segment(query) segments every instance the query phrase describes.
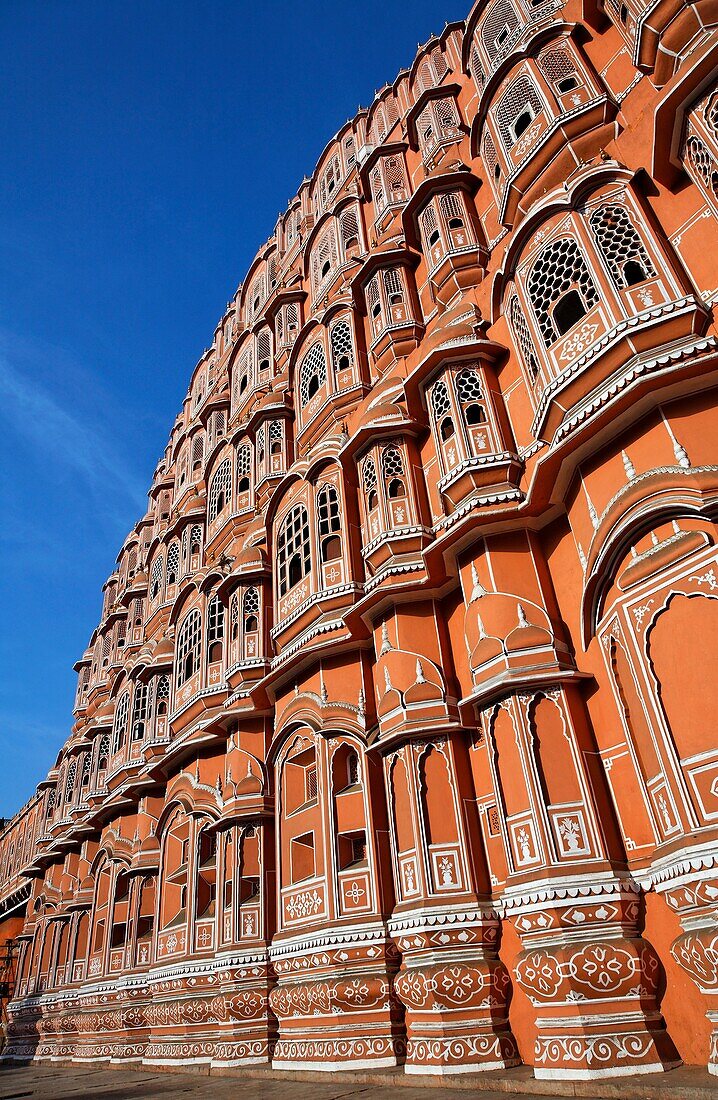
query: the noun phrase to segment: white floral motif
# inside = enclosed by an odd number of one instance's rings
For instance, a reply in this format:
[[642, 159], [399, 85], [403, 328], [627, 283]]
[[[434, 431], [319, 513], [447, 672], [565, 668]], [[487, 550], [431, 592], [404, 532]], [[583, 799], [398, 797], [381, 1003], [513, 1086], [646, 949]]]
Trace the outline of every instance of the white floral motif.
[[584, 324], [565, 341], [562, 352], [559, 357], [561, 361], [569, 361], [585, 351], [594, 340], [599, 326], [595, 323], [584, 322]]

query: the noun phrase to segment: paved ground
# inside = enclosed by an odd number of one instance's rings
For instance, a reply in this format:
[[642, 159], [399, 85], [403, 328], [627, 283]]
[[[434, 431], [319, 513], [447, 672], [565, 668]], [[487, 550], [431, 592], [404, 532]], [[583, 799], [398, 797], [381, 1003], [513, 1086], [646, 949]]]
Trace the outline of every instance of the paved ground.
[[351, 1075], [325, 1074], [320, 1081], [248, 1073], [226, 1076], [87, 1066], [48, 1065], [16, 1067], [0, 1065], [0, 1100], [163, 1100], [179, 1098], [221, 1100], [466, 1100], [473, 1093], [475, 1100], [506, 1100], [510, 1097], [540, 1097], [544, 1100], [559, 1100], [559, 1096], [592, 1097], [615, 1100], [718, 1100], [718, 1079], [697, 1068], [684, 1067], [672, 1073], [592, 1082], [537, 1082], [526, 1067], [500, 1073], [473, 1075], [457, 1079], [425, 1078], [426, 1084], [415, 1084], [402, 1074], [394, 1080], [390, 1071], [384, 1084], [381, 1073], [366, 1074], [371, 1080], [351, 1080]]
[[[389, 1087], [333, 1080], [330, 1073], [326, 1083], [291, 1080], [263, 1080], [249, 1077], [202, 1075], [85, 1067], [30, 1067], [18, 1068], [0, 1067], [0, 1100], [50, 1100], [97, 1100], [157, 1100], [169, 1098], [210, 1098], [214, 1100], [341, 1100], [456, 1100], [467, 1100], [468, 1092], [443, 1087], [438, 1091], [415, 1086]], [[481, 1100], [506, 1100], [506, 1092], [481, 1092]]]

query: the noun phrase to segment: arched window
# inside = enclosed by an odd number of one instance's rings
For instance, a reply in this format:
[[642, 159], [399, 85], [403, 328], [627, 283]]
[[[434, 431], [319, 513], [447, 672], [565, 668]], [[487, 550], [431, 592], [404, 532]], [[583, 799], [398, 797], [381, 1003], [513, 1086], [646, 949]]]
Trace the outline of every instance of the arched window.
[[545, 246], [534, 263], [527, 284], [528, 293], [546, 348], [550, 347], [558, 338], [568, 332], [598, 301], [598, 293], [583, 256], [575, 240], [569, 237], [564, 237]]
[[358, 214], [355, 208], [351, 208], [344, 211], [340, 218], [340, 226], [342, 245], [345, 258], [348, 258], [359, 249], [360, 242]]
[[156, 713], [158, 717], [166, 716], [169, 704], [170, 688], [170, 677], [166, 674], [159, 677], [157, 684], [156, 699]]
[[259, 591], [255, 586], [251, 586], [245, 591], [243, 599], [243, 613], [244, 629], [245, 633], [251, 633], [257, 631], [258, 627], [259, 603]]
[[113, 753], [117, 753], [124, 747], [127, 730], [129, 711], [129, 691], [125, 691], [119, 699], [115, 715], [114, 728]]
[[98, 746], [97, 767], [98, 773], [104, 773], [107, 769], [109, 763], [110, 747], [110, 736], [106, 733], [100, 738]]
[[167, 560], [167, 584], [172, 585], [176, 584], [179, 576], [180, 550], [179, 542], [176, 540], [171, 543], [168, 551]]
[[228, 458], [223, 460], [213, 477], [210, 485], [208, 517], [209, 522], [213, 522], [231, 501], [231, 463]]
[[236, 457], [237, 477], [237, 489], [238, 495], [241, 494], [249, 493], [251, 484], [250, 478], [251, 476], [252, 452], [250, 444], [246, 443], [238, 448]]
[[204, 452], [203, 437], [201, 433], [197, 433], [194, 437], [192, 443], [192, 465], [193, 473], [197, 473], [201, 468]]
[[341, 529], [341, 521], [338, 492], [334, 485], [324, 485], [319, 490], [317, 496], [317, 509], [319, 532], [320, 553], [322, 562], [335, 560], [341, 557], [342, 545], [339, 533]]
[[77, 773], [77, 759], [73, 758], [70, 762], [68, 769], [65, 786], [65, 802], [70, 804], [73, 800], [74, 791]]
[[214, 595], [209, 603], [207, 613], [207, 654], [208, 663], [213, 663], [221, 660], [224, 634], [224, 621], [225, 609], [218, 595]]
[[481, 29], [481, 38], [484, 49], [491, 62], [495, 62], [508, 43], [510, 38], [519, 25], [519, 17], [513, 5], [507, 0], [498, 0], [485, 16]]
[[257, 353], [258, 369], [261, 374], [269, 371], [271, 367], [272, 355], [272, 346], [271, 335], [269, 329], [262, 329], [257, 337]]
[[332, 364], [336, 373], [349, 369], [354, 363], [354, 356], [350, 323], [346, 318], [341, 318], [331, 328], [330, 337]]
[[376, 508], [378, 504], [377, 486], [378, 484], [376, 466], [372, 457], [368, 456], [365, 460], [362, 468], [364, 488], [368, 509], [371, 514]]
[[387, 495], [389, 499], [403, 498], [406, 494], [405, 479], [403, 459], [400, 451], [396, 445], [390, 444], [382, 451], [382, 471]]
[[455, 428], [451, 414], [451, 403], [447, 386], [443, 380], [438, 380], [431, 391], [431, 400], [433, 416], [440, 436], [443, 441], [450, 439], [455, 434]]
[[160, 555], [153, 563], [150, 582], [150, 598], [153, 600], [159, 596], [162, 586], [163, 573], [164, 569], [164, 558]]
[[538, 363], [533, 342], [525, 316], [517, 295], [514, 294], [511, 299], [509, 310], [509, 315], [514, 334], [519, 346], [531, 383], [535, 382], [539, 373]]
[[177, 663], [176, 670], [177, 686], [180, 687], [186, 682], [198, 671], [200, 663], [201, 628], [201, 618], [200, 611], [195, 608], [186, 617], [179, 631], [177, 645]]
[[269, 441], [270, 455], [281, 455], [282, 449], [282, 443], [283, 433], [281, 421], [273, 421], [269, 427]]
[[300, 383], [299, 387], [301, 408], [305, 407], [322, 386], [326, 385], [327, 375], [326, 361], [323, 347], [321, 342], [316, 342], [307, 353], [302, 362], [300, 370]]
[[150, 692], [148, 684], [138, 681], [135, 688], [132, 723], [132, 740], [136, 741], [144, 739], [149, 706]]
[[539, 58], [539, 66], [543, 74], [552, 86], [557, 95], [564, 95], [577, 88], [583, 82], [580, 78], [572, 58], [568, 50], [563, 47], [554, 47], [544, 52]]
[[589, 220], [599, 250], [605, 261], [614, 285], [620, 289], [640, 283], [655, 275], [655, 270], [627, 209], [617, 204], [603, 206], [593, 212]]
[[230, 639], [233, 643], [238, 639], [239, 633], [239, 604], [238, 597], [235, 593], [230, 602]]
[[456, 375], [455, 383], [457, 398], [467, 425], [471, 426], [486, 423], [486, 416], [483, 392], [479, 375], [475, 369], [467, 368], [462, 370]]
[[533, 120], [544, 108], [533, 81], [523, 74], [511, 84], [497, 105], [496, 116], [501, 139], [506, 149], [511, 149], [521, 136], [528, 128]]
[[202, 536], [202, 528], [198, 523], [192, 526], [190, 533], [190, 555], [197, 555], [201, 552]]
[[277, 568], [280, 598], [310, 573], [311, 564], [310, 533], [307, 511], [303, 504], [297, 504], [292, 508], [283, 521], [279, 534], [277, 545]]

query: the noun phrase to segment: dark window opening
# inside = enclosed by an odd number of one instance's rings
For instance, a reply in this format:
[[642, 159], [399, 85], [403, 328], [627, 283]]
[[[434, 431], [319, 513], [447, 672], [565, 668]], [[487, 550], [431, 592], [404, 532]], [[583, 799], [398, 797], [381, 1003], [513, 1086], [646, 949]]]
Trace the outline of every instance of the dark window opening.
[[296, 585], [301, 580], [303, 575], [302, 570], [302, 560], [299, 553], [295, 553], [290, 560], [288, 568], [288, 574], [289, 586], [292, 587]]
[[390, 499], [395, 499], [399, 497], [403, 497], [405, 494], [405, 489], [403, 481], [397, 478], [395, 478], [390, 481], [388, 488], [388, 495]]
[[486, 423], [486, 416], [484, 408], [480, 405], [476, 403], [473, 403], [466, 408], [466, 421], [468, 425], [476, 425]]
[[341, 538], [337, 535], [332, 535], [324, 539], [321, 548], [322, 561], [325, 562], [336, 560], [341, 557]]
[[441, 423], [440, 428], [441, 440], [446, 441], [454, 435], [454, 425], [451, 417], [446, 417]]
[[587, 313], [578, 291], [571, 289], [560, 298], [553, 311], [553, 321], [560, 335], [564, 335]]
[[626, 286], [632, 286], [645, 281], [648, 277], [642, 265], [636, 259], [629, 259], [623, 266], [623, 274]]
[[531, 109], [527, 107], [518, 115], [514, 122], [513, 127], [514, 139], [517, 140], [528, 128], [533, 120], [533, 113]]
[[557, 88], [561, 94], [565, 94], [578, 87], [578, 80], [573, 76], [568, 76], [558, 81]]

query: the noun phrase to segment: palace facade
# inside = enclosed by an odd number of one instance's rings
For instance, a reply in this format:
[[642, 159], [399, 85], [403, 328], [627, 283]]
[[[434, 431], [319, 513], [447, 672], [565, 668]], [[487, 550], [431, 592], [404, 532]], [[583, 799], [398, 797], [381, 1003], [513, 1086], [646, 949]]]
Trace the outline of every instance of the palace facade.
[[259, 251], [196, 367], [151, 485], [147, 511], [127, 536], [104, 588], [101, 618], [79, 662], [74, 724], [53, 768], [0, 837], [2, 938], [16, 944], [4, 1059], [131, 1060], [142, 1064], [322, 1068], [401, 1066], [415, 1074], [479, 1071], [529, 1063], [539, 1078], [574, 1078], [668, 1070], [684, 1061], [718, 1070], [718, 529], [718, 328], [718, 63], [717, 6], [707, 0], [479, 0], [465, 22], [451, 24], [337, 133]]

